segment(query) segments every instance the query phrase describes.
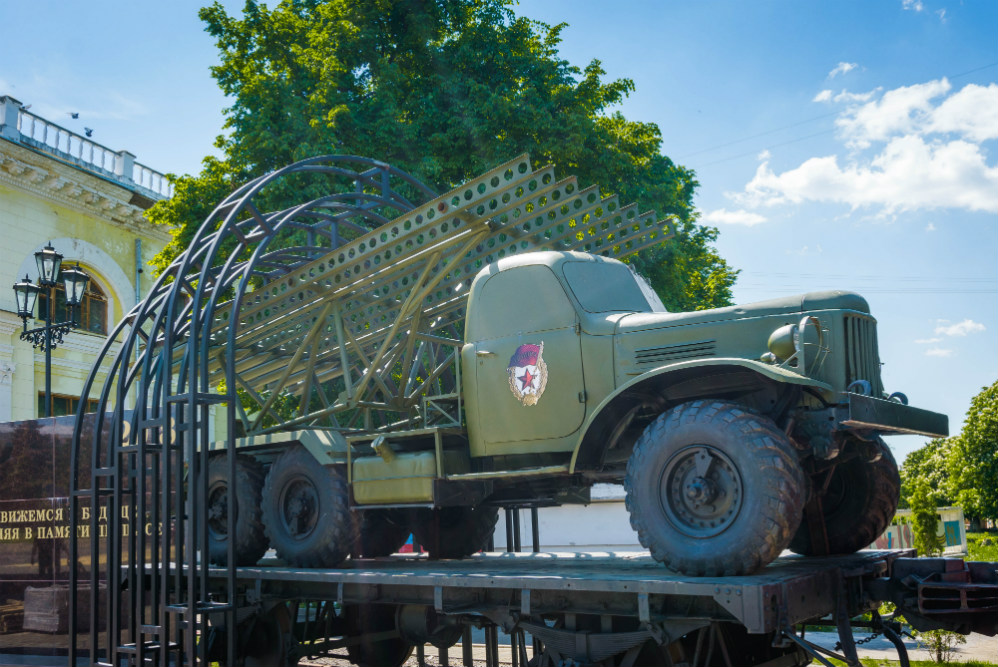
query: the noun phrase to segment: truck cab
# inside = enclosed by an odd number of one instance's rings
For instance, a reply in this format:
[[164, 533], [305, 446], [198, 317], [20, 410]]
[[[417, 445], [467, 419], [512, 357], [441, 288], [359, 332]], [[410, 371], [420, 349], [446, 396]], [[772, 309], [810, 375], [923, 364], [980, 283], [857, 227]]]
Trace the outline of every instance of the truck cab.
[[565, 464], [569, 479], [586, 484], [602, 481], [624, 484], [633, 527], [656, 558], [681, 571], [704, 575], [741, 573], [756, 570], [786, 547], [803, 554], [848, 553], [870, 544], [889, 522], [897, 503], [900, 483], [896, 464], [881, 435], [914, 432], [935, 437], [948, 433], [946, 416], [909, 406], [904, 395], [883, 392], [874, 317], [862, 296], [844, 291], [817, 292], [743, 305], [686, 313], [667, 313], [646, 283], [622, 262], [585, 253], [547, 251], [502, 258], [481, 270], [470, 287], [462, 361], [466, 373], [465, 400], [470, 456], [476, 469], [522, 471], [538, 465]]

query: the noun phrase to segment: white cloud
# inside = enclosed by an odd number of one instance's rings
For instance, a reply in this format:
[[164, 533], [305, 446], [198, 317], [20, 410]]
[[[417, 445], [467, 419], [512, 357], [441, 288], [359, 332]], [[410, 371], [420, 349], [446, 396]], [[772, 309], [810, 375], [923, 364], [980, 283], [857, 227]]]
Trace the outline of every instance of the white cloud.
[[823, 253], [823, 249], [820, 244], [812, 248], [810, 246], [806, 245], [796, 250], [786, 250], [787, 254], [802, 256], [804, 256]]
[[914, 341], [917, 344], [936, 344], [942, 342], [943, 339], [939, 337], [933, 337], [935, 338], [922, 339], [918, 339]]
[[902, 6], [904, 10], [913, 10], [917, 12], [920, 12], [924, 10], [924, 6], [921, 0], [902, 0]]
[[830, 79], [840, 74], [846, 74], [852, 70], [858, 67], [857, 63], [840, 62], [833, 70], [832, 69], [826, 77]]
[[852, 93], [844, 89], [833, 98], [836, 103], [848, 103], [867, 102], [883, 89], [879, 87], [865, 93]]
[[981, 142], [998, 137], [998, 84], [992, 83], [986, 87], [973, 84], [968, 85], [942, 102], [933, 112], [926, 130], [930, 132], [959, 134], [972, 141]]
[[998, 83], [985, 86], [970, 84], [935, 105], [934, 100], [948, 93], [952, 87], [948, 80], [944, 79], [899, 88], [885, 92], [879, 100], [869, 101], [876, 92], [858, 95], [844, 92], [834, 98], [836, 102], [867, 102], [849, 108], [835, 121], [849, 147], [863, 149], [868, 147], [874, 142], [883, 142], [894, 136], [909, 134], [925, 135], [934, 134], [952, 134], [976, 142], [998, 138]]
[[952, 349], [939, 348], [930, 348], [925, 351], [925, 355], [928, 356], [946, 358], [950, 357], [954, 354]]
[[765, 161], [771, 159], [772, 155], [768, 149], [762, 151], [757, 155], [757, 159], [761, 161]]
[[766, 222], [766, 218], [759, 214], [742, 210], [731, 211], [721, 208], [702, 215], [702, 221], [714, 224], [724, 224], [752, 226]]
[[939, 17], [941, 23], [945, 23], [947, 22], [946, 15], [946, 9], [940, 9], [935, 12]]
[[937, 229], [934, 224], [930, 222], [931, 223], [928, 223], [925, 229], [926, 232], [933, 232], [937, 230]]
[[998, 167], [989, 167], [979, 146], [963, 141], [930, 144], [916, 136], [904, 136], [890, 141], [880, 155], [865, 163], [854, 161], [841, 166], [837, 156], [810, 158], [798, 167], [777, 175], [764, 161], [743, 192], [731, 196], [744, 207], [771, 206], [781, 204], [798, 204], [807, 201], [847, 204], [852, 207], [878, 207], [888, 215], [925, 208], [959, 208], [975, 211], [998, 212]]
[[828, 102], [832, 100], [833, 96], [833, 92], [829, 89], [825, 89], [820, 92], [813, 98], [812, 102]]
[[966, 319], [955, 324], [949, 324], [949, 320], [939, 320], [938, 324], [934, 330], [934, 334], [949, 336], [965, 336], [971, 333], [979, 333], [986, 329], [984, 325], [970, 319]]
[[846, 148], [850, 149], [843, 157], [835, 154], [809, 158], [798, 166], [777, 174], [770, 166], [769, 151], [762, 153], [756, 173], [741, 192], [726, 194], [742, 208], [750, 211], [757, 207], [814, 202], [846, 204], [854, 209], [862, 207], [875, 209], [878, 216], [891, 216], [908, 211], [949, 208], [998, 213], [998, 165], [988, 163], [989, 154], [982, 143], [998, 138], [998, 83], [985, 86], [970, 84], [955, 92], [946, 78], [884, 91], [879, 88], [865, 93], [821, 93], [814, 99], [842, 102], [848, 105], [835, 121]]
[[850, 148], [867, 148], [873, 142], [885, 141], [892, 136], [916, 132], [931, 121], [932, 100], [948, 92], [951, 86], [945, 78], [941, 80], [897, 88], [886, 92], [881, 98], [846, 110], [844, 114], [835, 121]]

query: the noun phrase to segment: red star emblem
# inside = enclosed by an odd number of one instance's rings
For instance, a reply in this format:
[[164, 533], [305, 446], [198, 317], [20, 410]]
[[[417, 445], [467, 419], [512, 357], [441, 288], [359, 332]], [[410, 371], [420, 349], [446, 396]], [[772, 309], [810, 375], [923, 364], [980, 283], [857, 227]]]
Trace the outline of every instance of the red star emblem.
[[533, 389], [533, 384], [536, 376], [533, 376], [530, 372], [529, 368], [525, 368], [524, 375], [517, 378], [521, 383], [524, 390], [529, 387]]

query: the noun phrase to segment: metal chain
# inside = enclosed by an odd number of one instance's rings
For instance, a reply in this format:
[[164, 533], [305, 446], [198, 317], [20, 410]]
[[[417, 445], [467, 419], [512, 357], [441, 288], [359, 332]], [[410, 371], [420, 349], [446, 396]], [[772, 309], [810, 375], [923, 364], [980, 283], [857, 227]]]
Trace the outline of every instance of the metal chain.
[[[858, 646], [868, 643], [872, 641], [882, 634], [878, 632], [875, 632], [868, 637], [861, 639], [855, 640], [855, 645]], [[837, 642], [834, 649], [836, 651], [841, 651], [841, 642]]]

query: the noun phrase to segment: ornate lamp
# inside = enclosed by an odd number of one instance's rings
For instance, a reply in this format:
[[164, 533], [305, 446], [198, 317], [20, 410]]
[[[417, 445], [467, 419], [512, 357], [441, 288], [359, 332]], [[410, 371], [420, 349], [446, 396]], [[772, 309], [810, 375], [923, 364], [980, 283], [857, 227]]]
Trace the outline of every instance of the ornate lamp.
[[17, 306], [17, 315], [21, 317], [26, 329], [27, 319], [33, 317], [35, 303], [39, 292], [41, 288], [31, 282], [29, 277], [26, 275], [23, 281], [13, 284]]
[[38, 269], [39, 277], [39, 285], [46, 287], [52, 287], [58, 284], [59, 273], [63, 256], [54, 249], [50, 243], [42, 249], [34, 253]]
[[[23, 319], [24, 329], [20, 336], [21, 340], [30, 341], [35, 348], [41, 348], [45, 353], [45, 417], [51, 416], [52, 399], [51, 394], [51, 350], [63, 342], [63, 337], [78, 326], [76, 319], [76, 308], [81, 302], [90, 278], [78, 265], [61, 271], [63, 256], [55, 250], [50, 243], [35, 254], [39, 277], [37, 285], [32, 283], [28, 276], [13, 286], [19, 316]], [[67, 304], [71, 307], [71, 317], [70, 321], [51, 323], [52, 308], [51, 303], [61, 277], [64, 286]], [[39, 294], [44, 288], [47, 299], [44, 316], [45, 326], [27, 330], [27, 320], [33, 317], [35, 303]]]
[[81, 303], [84, 294], [87, 286], [90, 279], [89, 275], [82, 271], [77, 263], [75, 267], [71, 267], [62, 271], [62, 276], [66, 297], [66, 301], [68, 305], [74, 308]]

